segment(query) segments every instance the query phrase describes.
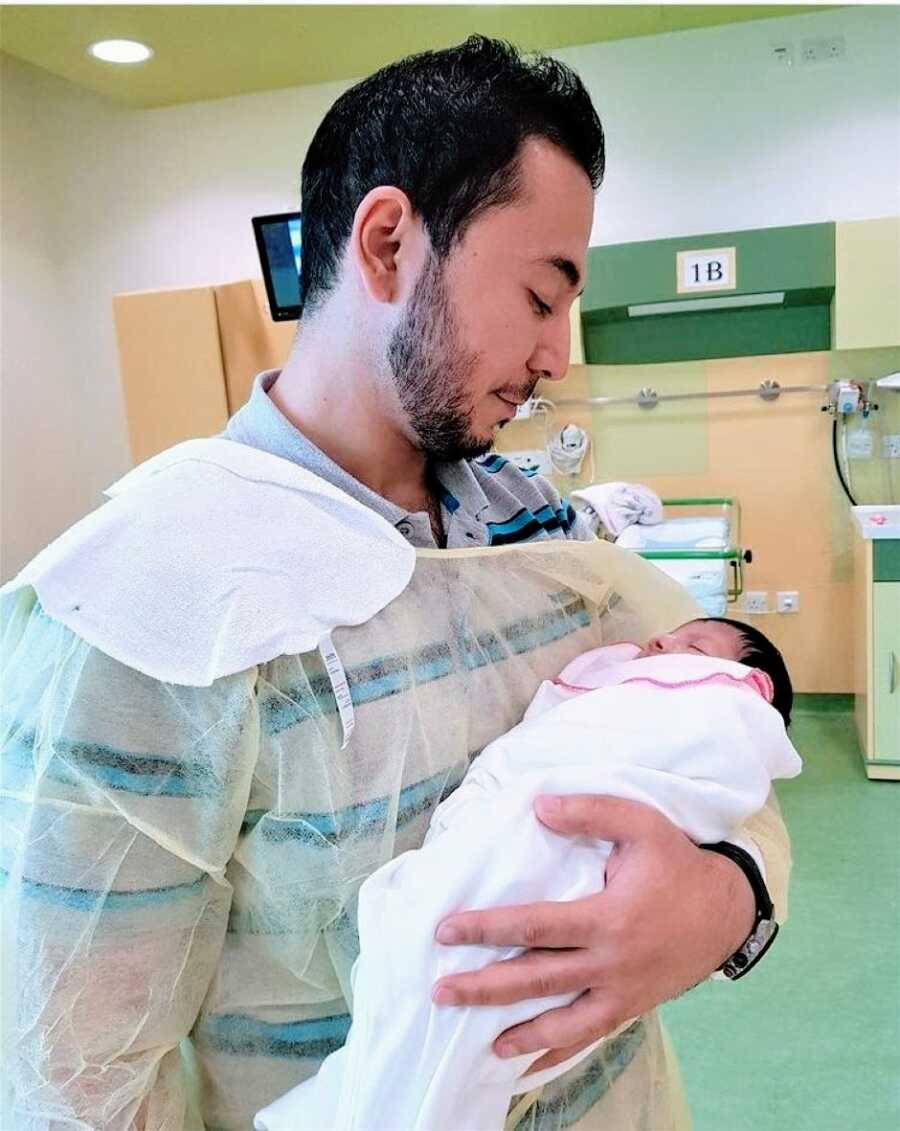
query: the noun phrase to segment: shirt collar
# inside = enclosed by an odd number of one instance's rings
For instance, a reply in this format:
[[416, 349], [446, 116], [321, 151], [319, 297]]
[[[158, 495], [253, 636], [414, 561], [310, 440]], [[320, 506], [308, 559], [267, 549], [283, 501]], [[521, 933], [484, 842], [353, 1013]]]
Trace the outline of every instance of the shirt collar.
[[[254, 447], [263, 447], [258, 432], [266, 432], [265, 448], [273, 455], [282, 456], [304, 466], [321, 465], [327, 480], [387, 516], [387, 507], [397, 515], [391, 518], [392, 524], [409, 517], [407, 511], [379, 495], [348, 473], [283, 416], [269, 396], [269, 391], [280, 375], [280, 369], [266, 369], [254, 379], [248, 402], [240, 411], [251, 431]], [[475, 519], [491, 505], [471, 464], [465, 459], [457, 459], [444, 463], [434, 463], [434, 477], [460, 504]], [[352, 483], [354, 490], [347, 490]]]
[[280, 368], [262, 372], [255, 378], [249, 400], [239, 412], [241, 428], [239, 438], [296, 463], [317, 474], [396, 525], [408, 517], [405, 510], [373, 491], [350, 474], [310, 440], [280, 412], [268, 393], [280, 373]]
[[[267, 394], [282, 370], [271, 369], [262, 372], [255, 378], [248, 401], [233, 420], [236, 425], [240, 416], [240, 436], [256, 446], [308, 468], [380, 514], [396, 526], [411, 519], [411, 514], [378, 494], [352, 476], [296, 428], [280, 411]], [[464, 512], [477, 520], [490, 504], [471, 463], [465, 460], [434, 463], [434, 475], [440, 485], [456, 499]]]
[[452, 462], [436, 463], [434, 471], [435, 477], [446, 490], [460, 501], [461, 506], [475, 519], [479, 519], [482, 513], [489, 507], [490, 503], [469, 461], [461, 460]]

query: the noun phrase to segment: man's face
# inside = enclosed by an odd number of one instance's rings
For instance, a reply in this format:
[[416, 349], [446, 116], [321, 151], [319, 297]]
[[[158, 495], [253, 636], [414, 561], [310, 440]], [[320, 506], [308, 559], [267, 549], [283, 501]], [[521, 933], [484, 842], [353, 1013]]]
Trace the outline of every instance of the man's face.
[[640, 652], [638, 658], [664, 654], [700, 654], [739, 662], [746, 646], [739, 631], [732, 626], [713, 621], [699, 619], [687, 623], [668, 633], [652, 638]]
[[463, 238], [443, 261], [429, 260], [388, 347], [388, 361], [403, 409], [419, 447], [433, 458], [446, 461], [481, 455], [492, 447], [495, 431], [515, 416], [515, 406], [528, 398], [540, 378], [559, 379], [565, 374], [569, 356], [569, 308], [583, 285], [593, 210], [593, 192], [587, 175], [568, 155], [547, 141], [529, 140], [521, 151], [521, 188], [514, 203], [490, 209], [468, 227]]

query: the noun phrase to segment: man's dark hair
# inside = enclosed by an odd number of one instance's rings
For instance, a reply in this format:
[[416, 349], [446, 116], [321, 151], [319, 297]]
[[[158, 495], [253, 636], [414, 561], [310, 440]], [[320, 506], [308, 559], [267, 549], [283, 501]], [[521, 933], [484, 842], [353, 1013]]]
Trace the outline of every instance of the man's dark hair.
[[740, 633], [744, 647], [739, 661], [750, 667], [759, 669], [766, 673], [772, 681], [774, 692], [772, 705], [782, 715], [786, 727], [790, 725], [793, 700], [793, 688], [787, 668], [781, 653], [765, 635], [754, 627], [732, 619], [717, 617], [702, 618], [731, 626]]
[[329, 110], [315, 134], [304, 161], [301, 182], [303, 225], [301, 295], [305, 310], [312, 310], [333, 286], [359, 203], [377, 185], [391, 185], [404, 191], [423, 220], [438, 258], [444, 257], [474, 219], [489, 208], [514, 201], [519, 185], [518, 155], [523, 142], [530, 137], [547, 139], [565, 151], [582, 167], [596, 190], [604, 173], [604, 141], [601, 123], [582, 81], [568, 66], [543, 55], [524, 57], [508, 43], [474, 35], [457, 47], [414, 55], [389, 65], [345, 92]]

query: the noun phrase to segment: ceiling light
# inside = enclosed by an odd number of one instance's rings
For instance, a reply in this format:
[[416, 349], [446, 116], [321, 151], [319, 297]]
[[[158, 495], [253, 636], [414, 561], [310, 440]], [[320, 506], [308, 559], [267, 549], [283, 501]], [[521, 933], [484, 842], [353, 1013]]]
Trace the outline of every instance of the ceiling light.
[[154, 54], [151, 48], [137, 41], [121, 39], [98, 41], [88, 48], [88, 53], [99, 60], [112, 63], [125, 64], [139, 63], [150, 59]]
[[785, 292], [773, 292], [762, 294], [738, 295], [690, 299], [678, 301], [631, 305], [627, 308], [630, 317], [676, 313], [692, 311], [783, 304]]

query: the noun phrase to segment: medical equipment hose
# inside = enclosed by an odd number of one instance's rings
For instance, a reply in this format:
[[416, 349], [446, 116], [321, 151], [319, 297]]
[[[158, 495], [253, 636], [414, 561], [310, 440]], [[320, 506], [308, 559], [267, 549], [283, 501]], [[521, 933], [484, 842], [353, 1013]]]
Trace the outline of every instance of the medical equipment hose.
[[837, 444], [837, 433], [838, 421], [836, 415], [833, 420], [832, 435], [832, 450], [835, 469], [844, 492], [853, 507], [858, 504], [851, 493], [844, 476], [839, 460]]

